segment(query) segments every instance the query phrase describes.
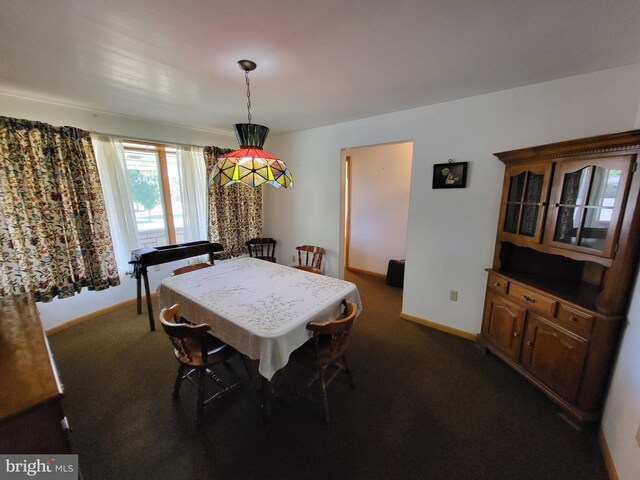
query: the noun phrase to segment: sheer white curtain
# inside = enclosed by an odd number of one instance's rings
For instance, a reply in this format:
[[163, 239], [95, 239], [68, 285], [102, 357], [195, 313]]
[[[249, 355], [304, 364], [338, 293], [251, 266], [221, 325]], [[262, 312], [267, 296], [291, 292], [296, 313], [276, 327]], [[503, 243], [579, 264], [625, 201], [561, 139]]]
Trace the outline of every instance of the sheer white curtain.
[[180, 190], [183, 208], [184, 230], [184, 237], [186, 242], [208, 240], [207, 235], [207, 178], [205, 162], [203, 154], [203, 148], [185, 145], [178, 145], [177, 150], [177, 160], [180, 182]]
[[132, 250], [138, 248], [138, 234], [133, 205], [131, 199], [130, 188], [127, 178], [124, 149], [120, 138], [103, 135], [91, 134], [92, 142], [96, 156], [97, 163], [104, 194], [109, 223], [112, 234], [115, 255], [119, 272], [123, 273], [132, 270], [132, 266], [128, 264]]

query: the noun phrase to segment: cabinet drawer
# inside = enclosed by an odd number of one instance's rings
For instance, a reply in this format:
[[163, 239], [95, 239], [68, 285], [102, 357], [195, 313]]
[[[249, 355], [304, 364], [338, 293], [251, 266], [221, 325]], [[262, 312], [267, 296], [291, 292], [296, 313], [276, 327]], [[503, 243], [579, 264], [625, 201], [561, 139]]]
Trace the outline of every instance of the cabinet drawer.
[[555, 300], [516, 284], [511, 284], [509, 290], [509, 296], [524, 302], [528, 305], [528, 308], [533, 310], [553, 316], [555, 314], [556, 302]]
[[585, 335], [590, 335], [592, 328], [593, 320], [593, 316], [587, 314], [562, 304], [560, 304], [558, 308], [557, 319], [562, 325], [578, 333]]
[[488, 279], [488, 286], [491, 291], [502, 294], [506, 294], [508, 289], [509, 281], [504, 278], [493, 273], [490, 273]]

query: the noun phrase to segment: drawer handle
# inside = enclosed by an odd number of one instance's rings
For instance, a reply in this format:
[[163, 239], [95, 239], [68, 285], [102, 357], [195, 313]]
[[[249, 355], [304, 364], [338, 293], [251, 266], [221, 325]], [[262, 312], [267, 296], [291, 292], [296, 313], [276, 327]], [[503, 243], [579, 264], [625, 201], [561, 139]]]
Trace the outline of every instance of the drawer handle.
[[524, 300], [530, 303], [535, 303], [536, 301], [536, 299], [535, 298], [525, 294], [526, 295], [523, 295]]
[[569, 319], [570, 322], [577, 322], [578, 319], [575, 317], [574, 316], [570, 316]]
[[533, 346], [533, 342], [529, 341], [527, 341], [526, 344], [528, 346]]
[[513, 335], [514, 337], [518, 337], [519, 335], [519, 333], [518, 332], [514, 332]]
[[500, 283], [499, 282], [495, 282], [494, 285], [495, 287], [499, 287], [500, 285]]

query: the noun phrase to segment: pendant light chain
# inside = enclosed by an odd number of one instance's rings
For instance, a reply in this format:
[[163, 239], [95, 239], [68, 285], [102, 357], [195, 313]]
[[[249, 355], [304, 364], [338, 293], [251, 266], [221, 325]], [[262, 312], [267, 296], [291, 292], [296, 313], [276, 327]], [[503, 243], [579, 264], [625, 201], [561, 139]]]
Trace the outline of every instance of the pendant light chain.
[[248, 122], [250, 125], [252, 117], [250, 111], [251, 107], [250, 88], [250, 83], [249, 78], [248, 71], [245, 71], [245, 79], [247, 87], [247, 100], [248, 118]]

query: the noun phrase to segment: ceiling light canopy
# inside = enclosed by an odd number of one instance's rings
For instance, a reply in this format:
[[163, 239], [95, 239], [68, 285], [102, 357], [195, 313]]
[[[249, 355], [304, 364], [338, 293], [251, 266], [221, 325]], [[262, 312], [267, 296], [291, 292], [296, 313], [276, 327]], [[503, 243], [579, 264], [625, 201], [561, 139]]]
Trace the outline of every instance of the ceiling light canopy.
[[219, 157], [212, 173], [212, 183], [222, 186], [228, 186], [238, 182], [252, 187], [256, 187], [264, 183], [270, 184], [276, 187], [293, 187], [293, 178], [283, 161], [263, 150], [262, 148], [270, 129], [265, 126], [251, 123], [251, 111], [250, 84], [248, 74], [256, 68], [256, 64], [249, 60], [237, 61], [241, 69], [245, 71], [245, 79], [247, 87], [247, 99], [248, 123], [235, 124], [234, 128], [240, 148], [223, 156]]

